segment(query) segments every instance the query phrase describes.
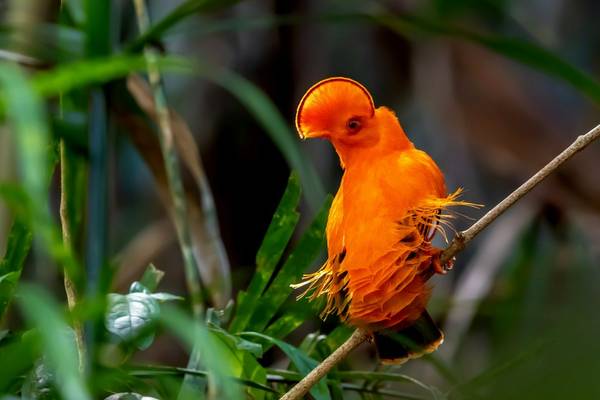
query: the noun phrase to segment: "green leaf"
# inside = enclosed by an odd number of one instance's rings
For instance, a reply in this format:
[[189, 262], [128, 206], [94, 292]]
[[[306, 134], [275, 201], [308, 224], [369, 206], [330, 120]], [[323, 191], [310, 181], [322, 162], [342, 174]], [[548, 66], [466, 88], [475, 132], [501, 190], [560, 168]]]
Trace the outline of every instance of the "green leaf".
[[256, 331], [263, 331], [269, 322], [292, 292], [291, 284], [299, 281], [323, 248], [325, 241], [325, 231], [329, 209], [331, 204], [332, 198], [329, 196], [325, 203], [286, 261], [277, 275], [265, 293], [260, 299], [247, 328]]
[[141, 50], [144, 45], [160, 39], [163, 34], [178, 23], [187, 17], [197, 13], [214, 11], [237, 3], [240, 0], [187, 0], [181, 4], [166, 16], [137, 38], [127, 47], [127, 51], [131, 52]]
[[113, 36], [111, 29], [111, 8], [112, 2], [108, 1], [89, 1], [84, 1], [84, 9], [86, 16], [84, 26], [86, 37], [86, 53], [88, 57], [104, 56], [110, 54]]
[[85, 17], [84, 8], [82, 2], [85, 0], [69, 0], [61, 3], [68, 11], [71, 18], [77, 26], [81, 26], [85, 21]]
[[315, 309], [321, 308], [316, 305], [320, 305], [320, 301], [309, 302], [305, 299], [301, 299], [294, 302], [294, 304], [285, 308], [285, 312], [269, 325], [264, 332], [267, 335], [275, 338], [282, 339], [291, 333], [306, 321], [311, 319], [319, 312]]
[[286, 160], [291, 169], [298, 171], [301, 179], [306, 198], [313, 209], [319, 207], [325, 197], [325, 192], [320, 179], [314, 167], [302, 153], [299, 144], [298, 135], [291, 130], [289, 122], [284, 119], [278, 109], [262, 90], [249, 81], [234, 72], [198, 64], [195, 72], [221, 86], [231, 93], [257, 120], [263, 127]]
[[47, 120], [41, 100], [30, 86], [24, 73], [17, 67], [11, 64], [0, 64], [0, 85], [3, 90], [2, 97], [15, 140], [24, 187], [35, 208], [45, 216], [47, 212], [41, 211], [46, 209], [47, 187], [46, 179], [47, 163], [47, 152], [50, 144]]
[[130, 293], [124, 295], [112, 293], [108, 295], [108, 301], [107, 312], [105, 322], [106, 329], [125, 343], [132, 342], [139, 350], [144, 350], [152, 344], [154, 336], [154, 329], [160, 313], [159, 303], [168, 301], [181, 300], [184, 298], [167, 293], [151, 293], [142, 285], [138, 282], [134, 282], [131, 286]]
[[11, 227], [7, 242], [6, 252], [2, 260], [0, 260], [0, 320], [1, 320], [15, 292], [16, 286], [18, 282], [27, 256], [31, 247], [32, 239], [32, 235], [27, 225], [21, 219], [16, 219]]
[[257, 303], [264, 291], [285, 249], [291, 238], [299, 218], [299, 214], [296, 210], [300, 199], [301, 188], [296, 174], [292, 173], [289, 178], [287, 186], [265, 235], [256, 257], [257, 268], [254, 274], [246, 292], [240, 292], [238, 296], [238, 303], [234, 319], [229, 329], [233, 332], [239, 332], [245, 329], [252, 315]]
[[77, 283], [80, 270], [70, 248], [64, 246], [60, 233], [54, 224], [48, 203], [49, 194], [48, 189], [49, 181], [54, 170], [55, 159], [47, 155], [52, 148], [44, 106], [38, 95], [32, 88], [23, 72], [16, 66], [6, 63], [0, 65], [0, 85], [3, 89], [0, 99], [5, 108], [15, 140], [23, 185], [28, 198], [24, 202], [28, 208], [28, 217], [34, 221], [36, 230], [40, 235], [44, 245], [57, 263], [63, 266], [73, 281]]
[[210, 378], [209, 383], [214, 384], [214, 388], [208, 388], [220, 398], [235, 400], [243, 398], [238, 386], [233, 384], [232, 376], [235, 375], [227, 363], [229, 351], [226, 345], [202, 324], [193, 320], [182, 312], [170, 306], [167, 311], [160, 314], [160, 319], [163, 325], [181, 339], [189, 348], [199, 352], [200, 358], [207, 369]]
[[39, 356], [40, 350], [38, 334], [28, 331], [16, 337], [11, 336], [3, 338], [2, 342], [0, 342], [0, 360], [3, 360], [0, 364], [0, 393], [8, 392], [10, 387], [14, 387], [16, 382], [31, 369], [35, 361]]
[[[178, 375], [188, 374], [201, 377], [205, 377], [208, 375], [207, 371], [161, 365], [143, 365], [131, 367], [127, 372], [131, 375], [143, 377], [147, 376]], [[268, 386], [251, 380], [238, 378], [234, 378], [234, 381], [239, 384], [271, 393], [279, 393]]]
[[146, 269], [141, 279], [140, 278], [140, 283], [145, 287], [151, 292], [155, 291], [165, 274], [162, 270], [157, 269], [152, 263]]
[[[318, 365], [317, 361], [311, 358], [294, 346], [280, 340], [255, 332], [243, 332], [242, 335], [251, 337], [255, 337], [272, 343], [281, 349], [297, 368], [301, 375], [306, 375]], [[318, 400], [329, 400], [330, 398], [329, 392], [327, 387], [326, 378], [322, 378], [310, 391], [311, 395], [315, 397]]]
[[128, 392], [126, 393], [117, 393], [109, 396], [104, 399], [105, 400], [159, 400], [157, 398], [142, 395], [137, 393]]
[[153, 329], [158, 317], [160, 310], [158, 302], [146, 293], [133, 292], [126, 295], [116, 294], [112, 293], [108, 295], [108, 300], [107, 315], [105, 321], [105, 325], [108, 331], [118, 337], [121, 341], [126, 342], [135, 341], [136, 346], [140, 349], [143, 350], [150, 346], [154, 334]]
[[252, 342], [244, 339], [240, 336], [231, 334], [223, 329], [219, 327], [215, 326], [210, 326], [210, 330], [214, 333], [232, 343], [236, 349], [249, 352], [256, 357], [262, 357], [263, 353], [262, 345], [257, 343]]
[[[261, 357], [263, 353], [261, 345], [244, 339], [239, 336], [235, 336], [218, 327], [211, 327], [210, 331], [225, 344], [225, 346], [229, 351], [228, 364], [229, 370], [233, 373], [235, 377], [255, 382], [261, 385], [266, 385], [267, 381], [267, 377], [265, 369], [257, 362], [255, 357]], [[264, 398], [264, 391], [248, 388], [249, 395], [253, 398], [260, 399]]]
[[150, 294], [150, 297], [160, 302], [175, 301], [181, 301], [185, 300], [183, 297], [171, 294], [170, 293], [158, 292], [159, 293], [154, 293]]
[[21, 285], [18, 299], [24, 315], [29, 324], [38, 328], [48, 365], [56, 376], [59, 383], [57, 388], [65, 400], [86, 400], [91, 398], [79, 370], [79, 363], [74, 334], [62, 317], [58, 305], [46, 292], [39, 288], [29, 285]]
[[[132, 72], [146, 70], [146, 59], [141, 55], [116, 55], [109, 57], [78, 61], [61, 65], [50, 71], [37, 73], [32, 79], [32, 85], [41, 96], [56, 96], [71, 90], [95, 84], [102, 84], [118, 78], [121, 78]], [[157, 57], [157, 65], [160, 69], [179, 72], [193, 73], [194, 69], [194, 64], [180, 57]]]
[[506, 57], [527, 65], [550, 76], [557, 78], [567, 83], [596, 102], [600, 104], [600, 82], [590, 75], [582, 71], [545, 48], [516, 38], [512, 38], [496, 35], [488, 35], [453, 26], [436, 20], [423, 18], [412, 15], [395, 16], [385, 15], [371, 16], [374, 22], [386, 26], [392, 30], [403, 34], [410, 33], [422, 33], [434, 35], [454, 37], [478, 44]]

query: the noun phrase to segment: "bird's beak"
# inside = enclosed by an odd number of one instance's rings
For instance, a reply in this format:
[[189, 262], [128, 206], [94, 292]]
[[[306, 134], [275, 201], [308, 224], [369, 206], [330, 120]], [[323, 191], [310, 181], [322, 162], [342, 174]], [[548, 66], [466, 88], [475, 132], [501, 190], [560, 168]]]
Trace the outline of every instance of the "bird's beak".
[[301, 139], [306, 140], [304, 139], [321, 138], [326, 138], [330, 136], [328, 131], [307, 131], [305, 132], [299, 132]]

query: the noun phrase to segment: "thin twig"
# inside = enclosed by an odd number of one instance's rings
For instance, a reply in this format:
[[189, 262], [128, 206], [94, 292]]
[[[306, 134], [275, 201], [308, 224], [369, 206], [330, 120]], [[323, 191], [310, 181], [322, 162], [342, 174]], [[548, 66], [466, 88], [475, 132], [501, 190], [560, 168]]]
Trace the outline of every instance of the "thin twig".
[[[447, 248], [442, 252], [441, 259], [443, 264], [447, 263], [457, 254], [478, 234], [509, 208], [529, 192], [550, 174], [566, 161], [600, 137], [600, 124], [587, 133], [578, 137], [573, 143], [492, 209], [466, 230], [458, 233]], [[368, 331], [361, 329], [356, 329], [350, 338], [298, 383], [279, 400], [299, 400], [336, 365], [340, 362], [354, 349], [371, 335]]]
[[460, 232], [453, 240], [448, 248], [446, 248], [442, 254], [442, 263], [447, 262], [464, 248], [469, 241], [470, 241], [510, 207], [524, 196], [567, 160], [586, 147], [600, 136], [600, 124], [587, 133], [578, 137], [575, 141], [535, 174], [465, 231]]
[[303, 379], [282, 397], [280, 400], [285, 400], [300, 399], [322, 378], [337, 364], [342, 360], [353, 350], [366, 340], [371, 335], [367, 330], [357, 329], [344, 343], [314, 369]]

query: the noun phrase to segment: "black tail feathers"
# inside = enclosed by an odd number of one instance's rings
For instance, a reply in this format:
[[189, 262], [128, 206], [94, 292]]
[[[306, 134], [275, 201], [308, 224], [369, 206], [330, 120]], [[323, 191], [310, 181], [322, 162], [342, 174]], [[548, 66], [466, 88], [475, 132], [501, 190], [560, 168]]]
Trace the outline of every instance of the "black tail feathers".
[[384, 364], [401, 364], [410, 359], [417, 358], [434, 351], [441, 345], [444, 339], [443, 333], [436, 325], [426, 310], [424, 310], [420, 317], [411, 325], [396, 331], [391, 330], [378, 332], [374, 333], [374, 341], [380, 361]]

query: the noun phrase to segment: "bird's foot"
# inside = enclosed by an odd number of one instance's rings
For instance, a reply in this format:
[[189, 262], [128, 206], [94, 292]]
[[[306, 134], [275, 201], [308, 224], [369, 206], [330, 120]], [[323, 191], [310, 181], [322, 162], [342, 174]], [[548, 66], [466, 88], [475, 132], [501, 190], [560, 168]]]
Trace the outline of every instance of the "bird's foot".
[[453, 257], [447, 262], [442, 264], [441, 259], [442, 250], [436, 248], [436, 252], [432, 259], [432, 267], [434, 272], [438, 274], [445, 274], [453, 268], [456, 259]]

